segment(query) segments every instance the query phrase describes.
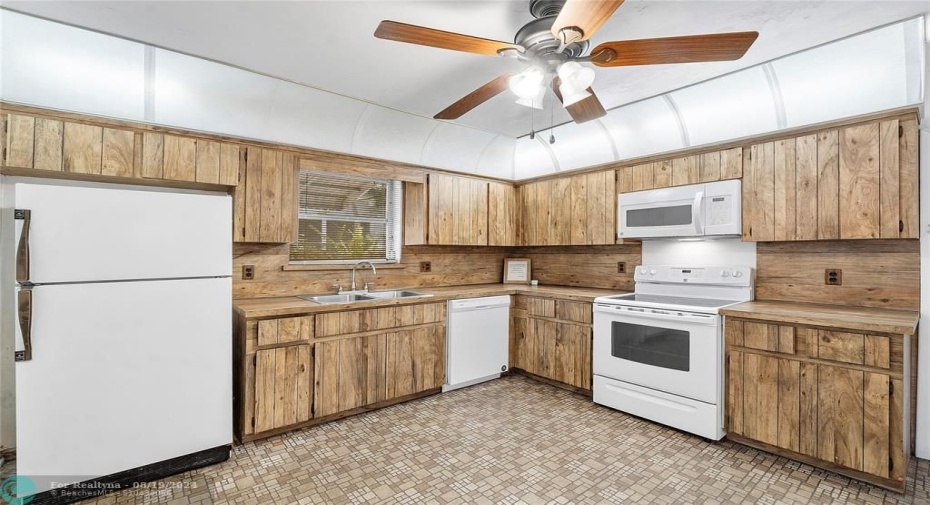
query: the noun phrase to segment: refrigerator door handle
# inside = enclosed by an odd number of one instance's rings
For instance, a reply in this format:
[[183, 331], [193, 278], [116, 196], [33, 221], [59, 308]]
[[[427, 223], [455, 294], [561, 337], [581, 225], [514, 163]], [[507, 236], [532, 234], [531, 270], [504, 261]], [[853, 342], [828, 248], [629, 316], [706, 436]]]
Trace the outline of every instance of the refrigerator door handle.
[[31, 330], [32, 312], [32, 290], [28, 287], [24, 287], [18, 293], [18, 316], [24, 344], [23, 351], [17, 351], [15, 354], [15, 362], [32, 360], [32, 334]]
[[17, 249], [16, 260], [16, 279], [20, 284], [29, 283], [30, 279], [30, 253], [29, 238], [31, 222], [31, 211], [26, 209], [15, 209], [14, 216], [16, 220], [23, 220], [23, 225]]

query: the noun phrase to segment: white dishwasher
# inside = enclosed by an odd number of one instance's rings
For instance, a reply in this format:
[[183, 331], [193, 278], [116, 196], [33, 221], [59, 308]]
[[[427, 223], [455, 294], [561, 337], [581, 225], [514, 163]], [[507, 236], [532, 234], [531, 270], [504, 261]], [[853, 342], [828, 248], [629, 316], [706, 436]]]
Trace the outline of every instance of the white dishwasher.
[[443, 392], [460, 388], [497, 378], [508, 368], [510, 314], [509, 316], [510, 296], [495, 296], [448, 301], [448, 316], [446, 356], [446, 383], [442, 387]]

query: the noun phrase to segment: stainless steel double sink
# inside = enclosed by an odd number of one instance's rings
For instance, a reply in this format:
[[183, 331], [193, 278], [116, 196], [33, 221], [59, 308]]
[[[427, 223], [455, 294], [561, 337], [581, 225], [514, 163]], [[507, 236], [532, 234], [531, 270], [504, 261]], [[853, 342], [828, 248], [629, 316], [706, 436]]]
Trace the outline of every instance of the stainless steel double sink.
[[306, 300], [325, 305], [373, 301], [388, 299], [429, 297], [434, 295], [405, 290], [393, 290], [391, 291], [345, 293], [326, 295], [298, 295], [298, 297]]

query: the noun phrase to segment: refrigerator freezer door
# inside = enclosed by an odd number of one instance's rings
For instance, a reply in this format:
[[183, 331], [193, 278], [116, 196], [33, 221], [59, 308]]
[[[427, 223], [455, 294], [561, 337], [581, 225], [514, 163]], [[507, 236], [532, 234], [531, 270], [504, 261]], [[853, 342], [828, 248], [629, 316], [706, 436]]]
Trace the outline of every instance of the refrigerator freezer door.
[[14, 188], [16, 208], [31, 210], [29, 281], [36, 283], [83, 282], [87, 281], [227, 276], [231, 274], [231, 197], [221, 194], [198, 194], [126, 189], [17, 183]]
[[41, 492], [54, 480], [65, 485], [232, 443], [231, 278], [126, 282], [40, 286], [33, 288], [33, 360], [16, 363], [17, 474], [34, 478]]

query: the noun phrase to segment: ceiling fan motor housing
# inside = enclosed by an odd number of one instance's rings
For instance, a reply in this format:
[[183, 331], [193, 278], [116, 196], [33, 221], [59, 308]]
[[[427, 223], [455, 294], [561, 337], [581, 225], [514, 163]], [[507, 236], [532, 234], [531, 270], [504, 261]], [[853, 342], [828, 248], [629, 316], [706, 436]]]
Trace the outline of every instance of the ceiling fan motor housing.
[[[589, 46], [588, 41], [580, 41], [567, 44], [562, 52], [558, 52], [560, 41], [553, 37], [551, 30], [552, 26], [556, 19], [557, 15], [553, 15], [535, 19], [522, 27], [515, 35], [514, 43], [525, 48], [525, 55], [529, 58], [558, 63], [573, 58], [579, 57], [586, 52]], [[535, 0], [539, 2], [548, 0]]]

